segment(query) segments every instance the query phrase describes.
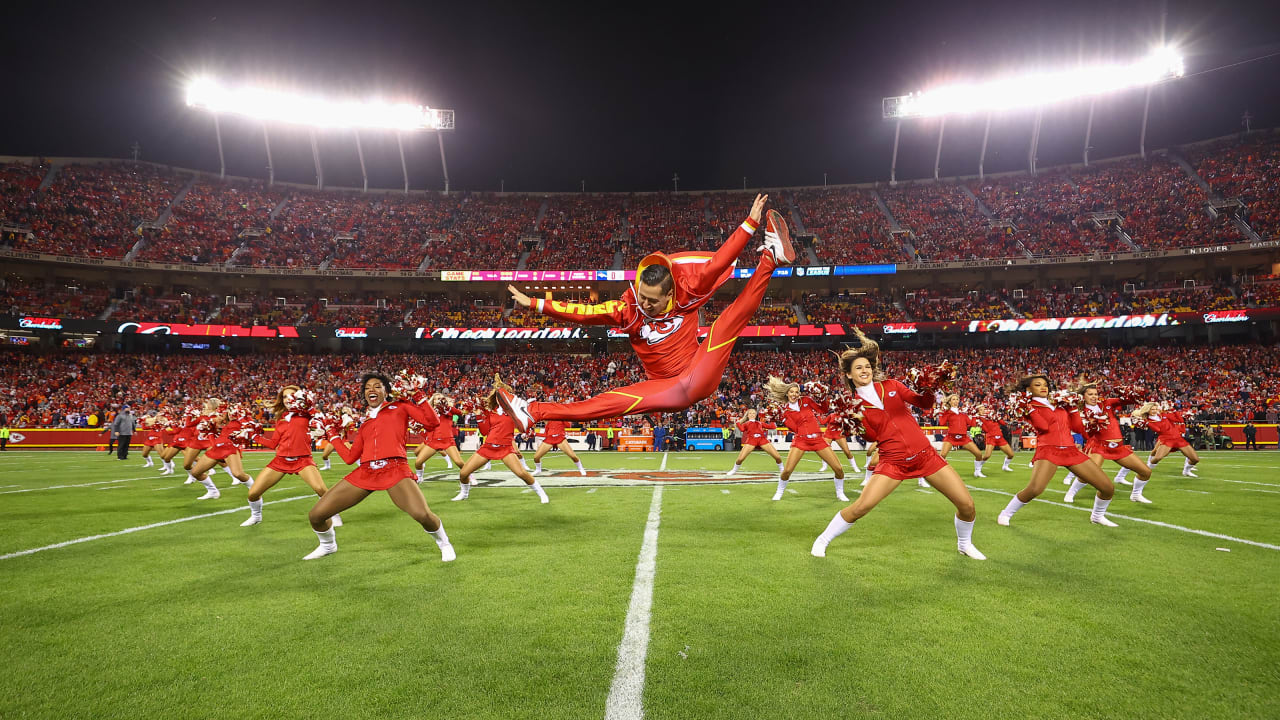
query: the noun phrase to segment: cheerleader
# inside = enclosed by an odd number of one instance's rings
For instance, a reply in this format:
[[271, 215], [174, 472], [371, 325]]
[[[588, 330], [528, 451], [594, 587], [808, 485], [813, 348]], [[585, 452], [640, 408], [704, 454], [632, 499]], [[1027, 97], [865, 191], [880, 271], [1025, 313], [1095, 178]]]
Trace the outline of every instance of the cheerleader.
[[[579, 457], [573, 450], [566, 437], [567, 423], [557, 420], [550, 420], [545, 423], [543, 434], [543, 438], [535, 452], [534, 459], [535, 468], [531, 475], [540, 475], [542, 471], [542, 458], [553, 449], [559, 449], [574, 463], [580, 475], [585, 477], [587, 473]], [[570, 399], [563, 402], [572, 402]]]
[[736, 474], [747, 457], [757, 448], [761, 449], [773, 459], [780, 474], [784, 468], [782, 459], [779, 453], [769, 440], [765, 430], [776, 429], [777, 425], [773, 422], [761, 422], [758, 418], [758, 412], [754, 407], [746, 410], [744, 419], [737, 422], [736, 426], [742, 434], [743, 438], [742, 448], [736, 459], [733, 467], [726, 473], [726, 477], [730, 477]]
[[159, 429], [161, 441], [163, 447], [159, 454], [162, 461], [160, 475], [172, 475], [176, 469], [172, 460], [181, 451], [175, 444], [179, 428], [179, 422], [164, 409], [156, 417], [156, 424]]
[[[848, 445], [846, 433], [837, 420], [838, 414], [833, 414], [824, 419], [823, 439], [829, 444], [834, 441], [850, 462], [852, 472], [856, 473], [861, 472], [859, 468], [853, 453]], [[825, 460], [818, 472], [824, 472], [829, 468]]]
[[960, 475], [936, 451], [908, 408], [908, 403], [926, 411], [934, 405], [935, 398], [927, 384], [933, 384], [954, 371], [947, 363], [923, 374], [920, 393], [898, 381], [884, 378], [879, 345], [855, 329], [854, 334], [860, 345], [846, 349], [839, 357], [840, 369], [852, 394], [844, 417], [861, 425], [863, 435], [876, 443], [879, 458], [870, 481], [855, 502], [837, 513], [812, 545], [811, 555], [825, 557], [828, 544], [849, 529], [906, 479], [924, 477], [957, 508], [954, 523], [959, 553], [977, 560], [987, 559], [972, 543], [972, 533], [976, 515], [975, 505]]
[[1002, 467], [1003, 471], [1010, 472], [1014, 471], [1010, 464], [1015, 456], [1013, 448], [1003, 435], [1003, 431], [1000, 423], [996, 418], [990, 406], [985, 404], [981, 404], [977, 407], [974, 417], [982, 429], [985, 447], [982, 454], [981, 460], [983, 464], [992, 456], [995, 448], [999, 448], [1005, 456]]
[[454, 415], [464, 415], [463, 411], [455, 406], [453, 399], [441, 393], [434, 393], [428, 401], [438, 417], [438, 424], [434, 429], [426, 431], [424, 441], [415, 449], [415, 469], [418, 483], [425, 482], [424, 470], [425, 462], [437, 453], [443, 454], [447, 463], [447, 469], [452, 469], [455, 465], [461, 467], [463, 461], [456, 444], [456, 428], [453, 422]]
[[974, 476], [978, 478], [988, 477], [981, 471], [985, 460], [976, 444], [969, 434], [969, 428], [977, 424], [961, 406], [959, 394], [949, 394], [944, 399], [944, 408], [939, 420], [948, 427], [939, 454], [945, 459], [954, 447], [959, 447], [974, 456]]
[[[1085, 452], [1095, 464], [1101, 466], [1104, 459], [1116, 462], [1124, 470], [1130, 471], [1136, 476], [1130, 496], [1130, 501], [1147, 504], [1151, 503], [1142, 492], [1150, 479], [1151, 469], [1136, 456], [1131, 447], [1124, 443], [1116, 413], [1125, 405], [1131, 403], [1138, 393], [1136, 389], [1117, 388], [1117, 393], [1124, 396], [1101, 399], [1097, 381], [1083, 383], [1079, 388], [1083, 401], [1081, 414], [1086, 442]], [[1084, 484], [1071, 473], [1072, 483], [1064, 498], [1065, 502], [1071, 503]]]
[[[253, 481], [248, 493], [248, 502], [251, 512], [250, 518], [240, 524], [243, 528], [262, 523], [263, 495], [286, 475], [296, 474], [319, 496], [323, 497], [328, 490], [312, 456], [312, 413], [314, 409], [314, 395], [296, 385], [286, 385], [278, 392], [273, 405], [273, 415], [276, 419], [273, 434], [262, 434], [262, 427], [253, 422], [243, 433], [250, 441], [275, 450], [275, 456]], [[334, 523], [341, 526], [340, 518]]]
[[1013, 497], [997, 519], [999, 525], [1008, 526], [1013, 515], [1025, 505], [1043, 493], [1058, 467], [1067, 467], [1086, 483], [1098, 489], [1090, 521], [1108, 527], [1117, 527], [1105, 514], [1114, 494], [1113, 484], [1103, 471], [1076, 447], [1072, 436], [1074, 431], [1083, 434], [1084, 430], [1079, 413], [1079, 396], [1069, 391], [1052, 393], [1047, 375], [1033, 374], [1022, 378], [1010, 388], [1010, 405], [1015, 417], [1024, 417], [1032, 426], [1037, 436], [1036, 447], [1029, 484]]
[[241, 444], [247, 444], [247, 440], [239, 439], [240, 431], [248, 417], [240, 408], [228, 408], [217, 416], [206, 420], [206, 431], [216, 434], [211, 446], [195, 464], [191, 473], [208, 491], [198, 499], [219, 499], [220, 493], [212, 479], [219, 463], [224, 463], [233, 479], [233, 486], [241, 484], [251, 486], [253, 481], [251, 476], [243, 470], [241, 452]]
[[154, 459], [150, 457], [152, 449], [157, 447], [157, 455], [162, 454], [164, 449], [163, 441], [157, 419], [153, 413], [149, 413], [142, 421], [143, 432], [141, 434], [141, 441], [142, 447], [141, 456], [144, 460], [143, 468], [154, 467]]
[[[425, 378], [401, 375], [394, 386], [385, 375], [367, 372], [361, 379], [362, 392], [368, 407], [366, 418], [360, 425], [353, 444], [347, 445], [337, 416], [319, 416], [325, 435], [347, 465], [358, 463], [358, 467], [342, 479], [313, 506], [307, 517], [321, 544], [303, 559], [316, 559], [337, 552], [334, 527], [339, 524], [338, 513], [359, 504], [374, 491], [385, 490], [395, 505], [412, 517], [437, 543], [443, 563], [454, 560], [456, 555], [439, 517], [430, 510], [406, 458], [406, 439], [409, 421], [413, 419], [431, 431], [439, 422], [427, 402], [428, 398], [421, 388]], [[387, 397], [394, 392], [401, 399], [391, 400]]]
[[512, 390], [496, 375], [494, 387], [483, 399], [478, 429], [485, 441], [479, 448], [459, 469], [460, 490], [452, 501], [462, 501], [468, 499], [471, 486], [473, 473], [493, 460], [501, 460], [510, 470], [536, 493], [541, 503], [549, 503], [549, 498], [529, 470], [518, 458], [518, 453], [513, 446], [515, 426], [510, 417], [500, 407], [497, 396], [500, 389]]
[[1162, 407], [1160, 403], [1147, 403], [1144, 414], [1135, 413], [1133, 417], [1144, 417], [1147, 425], [1158, 434], [1156, 445], [1146, 463], [1152, 469], [1175, 449], [1184, 455], [1184, 462], [1181, 474], [1186, 477], [1198, 478], [1195, 468], [1200, 460], [1197, 452], [1185, 438], [1186, 429], [1185, 420], [1181, 412], [1175, 410], [1171, 404], [1166, 402]]
[[829, 389], [819, 382], [807, 382], [804, 387], [810, 395], [803, 394], [800, 384], [788, 382], [770, 375], [764, 388], [770, 400], [780, 406], [785, 425], [793, 433], [793, 441], [779, 479], [774, 501], [781, 500], [790, 478], [805, 453], [813, 451], [832, 469], [836, 496], [841, 502], [850, 500], [844, 493], [844, 470], [825, 439], [819, 426], [818, 416], [828, 416], [829, 411], [824, 403], [814, 397], [823, 398]]

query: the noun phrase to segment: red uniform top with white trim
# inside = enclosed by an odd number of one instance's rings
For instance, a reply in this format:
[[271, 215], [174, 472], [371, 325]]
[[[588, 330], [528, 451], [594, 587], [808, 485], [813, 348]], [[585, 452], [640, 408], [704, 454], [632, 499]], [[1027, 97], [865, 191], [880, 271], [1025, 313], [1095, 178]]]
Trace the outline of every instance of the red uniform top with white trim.
[[438, 425], [433, 429], [428, 431], [427, 436], [429, 440], [436, 441], [454, 441], [456, 434], [456, 430], [453, 420], [454, 414], [463, 415], [462, 411], [456, 408], [450, 408], [445, 414], [438, 416]]
[[506, 448], [510, 449], [514, 441], [514, 424], [509, 416], [499, 410], [487, 411], [477, 424], [480, 433], [485, 436], [485, 447], [490, 447], [496, 449]]
[[1181, 413], [1176, 411], [1170, 411], [1162, 414], [1151, 414], [1149, 422], [1149, 426], [1158, 433], [1159, 439], [1162, 443], [1168, 445], [1172, 443], [1165, 441], [1185, 441], [1186, 426], [1185, 421]]
[[298, 457], [307, 456], [311, 454], [312, 440], [309, 433], [309, 416], [290, 412], [283, 415], [277, 420], [274, 426], [274, 432], [269, 435], [265, 434], [257, 436], [254, 441], [267, 448], [274, 448], [276, 457]]
[[753, 421], [742, 420], [736, 424], [737, 428], [742, 432], [744, 445], [750, 444], [757, 447], [769, 442], [767, 434], [763, 431], [767, 429], [775, 429], [777, 426], [773, 423], [763, 423], [757, 420]]
[[1032, 400], [1032, 409], [1027, 418], [1035, 430], [1037, 437], [1037, 447], [1076, 448], [1073, 433], [1084, 434], [1084, 428], [1078, 411], [1046, 405], [1039, 397]]
[[543, 433], [543, 442], [553, 446], [566, 441], [567, 424], [564, 421], [552, 420], [546, 422]]
[[982, 429], [983, 434], [991, 441], [998, 437], [1003, 439], [1003, 432], [999, 423], [990, 418], [982, 417], [978, 417], [977, 420]]
[[825, 414], [829, 411], [823, 404], [807, 396], [802, 396], [797, 403], [790, 403], [784, 408], [784, 425], [796, 435], [814, 439], [819, 436], [821, 432], [817, 414]]
[[918, 393], [896, 380], [889, 379], [857, 389], [857, 395], [867, 401], [867, 388], [871, 388], [883, 406], [879, 408], [869, 402], [863, 406], [863, 424], [866, 429], [866, 439], [876, 442], [881, 462], [907, 459], [934, 447], [907, 406], [909, 404], [924, 410], [932, 408], [936, 400], [932, 393]]
[[954, 408], [949, 408], [944, 410], [940, 418], [947, 427], [947, 433], [950, 435], [963, 435], [967, 436], [969, 428], [975, 424], [971, 418], [966, 414]]
[[366, 420], [361, 424], [353, 443], [349, 445], [338, 435], [328, 438], [347, 465], [354, 464], [357, 459], [363, 464], [376, 460], [394, 458], [405, 459], [408, 424], [411, 419], [422, 425], [430, 432], [438, 427], [439, 421], [434, 411], [424, 403], [420, 405], [408, 401], [396, 400], [370, 410]]
[[[688, 369], [694, 357], [698, 342], [698, 310], [732, 274], [733, 266], [716, 275], [704, 270], [714, 254], [710, 252], [682, 252], [673, 254], [653, 253], [641, 263], [637, 276], [647, 265], [662, 264], [671, 270], [674, 283], [674, 295], [667, 309], [657, 316], [648, 316], [638, 307], [634, 286], [628, 288], [621, 299], [597, 304], [572, 303], [541, 298], [533, 300], [531, 308], [540, 313], [559, 319], [580, 324], [614, 326], [627, 333], [633, 349], [639, 357], [649, 379], [664, 379], [678, 376]], [[726, 242], [735, 242], [742, 235], [753, 236], [758, 224], [747, 218]]]
[[1105, 413], [1108, 422], [1102, 429], [1095, 433], [1090, 433], [1086, 430], [1084, 434], [1088, 443], [1098, 443], [1119, 442], [1123, 440], [1121, 429], [1117, 418], [1116, 413], [1122, 409], [1124, 403], [1117, 399], [1105, 399], [1099, 401], [1098, 405], [1092, 406], [1086, 405], [1086, 410]]
[[234, 445], [235, 443], [231, 436], [241, 428], [242, 424], [238, 421], [232, 420], [223, 425], [214, 442], [214, 446], [225, 445]]

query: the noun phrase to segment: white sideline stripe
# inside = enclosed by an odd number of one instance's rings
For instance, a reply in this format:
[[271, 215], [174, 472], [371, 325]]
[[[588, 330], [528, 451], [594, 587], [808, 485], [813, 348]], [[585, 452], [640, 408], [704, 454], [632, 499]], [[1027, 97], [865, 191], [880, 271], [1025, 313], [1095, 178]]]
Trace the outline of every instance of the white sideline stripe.
[[[1108, 511], [1108, 517], [1117, 518], [1129, 521], [1143, 523], [1208, 537], [1235, 542], [1267, 549], [1280, 551], [1280, 545], [1269, 544], [1201, 530], [1147, 519], [1123, 515]], [[1039, 502], [1057, 506], [1091, 512], [1093, 508], [1035, 498], [1034, 502]], [[1008, 497], [1012, 497], [1016, 494], [998, 490], [967, 485], [972, 490], [993, 493]]]
[[77, 484], [58, 485], [17, 490], [7, 490], [0, 493], [5, 494], [23, 493], [47, 490], [93, 486], [98, 485], [119, 483], [153, 478], [158, 476], [144, 476], [140, 477], [127, 478], [105, 481], [99, 481], [87, 483]]
[[1193, 490], [1181, 488], [1174, 488], [1174, 490], [1184, 492], [1199, 494], [1211, 494], [1210, 492], [1204, 491]]
[[668, 453], [664, 451], [659, 471], [665, 471], [667, 467], [668, 457]]
[[[242, 513], [247, 509], [246, 505], [233, 508], [194, 516], [190, 516], [126, 529], [114, 532], [84, 537], [36, 548], [0, 555], [0, 561], [33, 554], [39, 552], [126, 534], [222, 515], [234, 513]], [[289, 498], [264, 502], [265, 505], [289, 502], [315, 496], [311, 495], [302, 495]]]
[[914, 491], [926, 494], [931, 494], [931, 490], [916, 487]]
[[0, 486], [0, 489], [9, 488], [17, 488], [22, 486], [17, 484], [11, 484], [13, 485], [8, 485]]
[[107, 491], [119, 489], [125, 489], [121, 486], [118, 485], [113, 487], [97, 488], [97, 491]]
[[1244, 481], [1213, 478], [1206, 478], [1209, 479], [1217, 479], [1223, 482], [1243, 484], [1259, 485], [1269, 487], [1280, 487], [1280, 484], [1258, 482], [1252, 481]]
[[1263, 493], [1274, 494], [1280, 494], [1280, 491], [1268, 490], [1261, 489], [1255, 488], [1245, 488], [1244, 490], [1246, 491]]
[[616, 668], [606, 704], [605, 720], [641, 720], [644, 716], [643, 695], [649, 628], [656, 563], [657, 543], [661, 508], [662, 486], [655, 486], [636, 569], [636, 574], [622, 640], [619, 646]]

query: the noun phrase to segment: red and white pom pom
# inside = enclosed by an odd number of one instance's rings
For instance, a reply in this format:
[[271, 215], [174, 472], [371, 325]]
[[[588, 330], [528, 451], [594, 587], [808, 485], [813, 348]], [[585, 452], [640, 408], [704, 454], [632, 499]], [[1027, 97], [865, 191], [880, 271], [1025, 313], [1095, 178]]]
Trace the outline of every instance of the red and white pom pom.
[[1008, 410], [1011, 417], [1017, 419], [1021, 419], [1030, 415], [1033, 408], [1033, 402], [1032, 395], [1028, 392], [1018, 392], [1009, 395], [1007, 403]]
[[1065, 409], [1078, 409], [1083, 400], [1080, 394], [1068, 389], [1060, 389], [1052, 392], [1049, 399], [1054, 406]]
[[1081, 420], [1087, 434], [1092, 435], [1098, 434], [1105, 430], [1110, 424], [1110, 420], [1105, 411], [1097, 411], [1086, 409], [1081, 414]]
[[777, 403], [768, 403], [758, 415], [761, 422], [778, 424], [782, 422], [785, 414], [782, 406]]
[[309, 413], [315, 408], [316, 402], [316, 398], [315, 393], [306, 389], [301, 389], [291, 394], [287, 395], [284, 399], [284, 406], [289, 412], [296, 413]]
[[914, 367], [909, 369], [906, 374], [907, 384], [920, 393], [936, 392], [947, 390], [953, 386], [957, 371], [956, 367], [949, 361], [943, 361], [940, 365], [921, 368]]
[[817, 401], [822, 401], [826, 399], [830, 392], [830, 388], [826, 384], [816, 381], [808, 381], [802, 384], [802, 390], [803, 394], [808, 396]]
[[1118, 384], [1110, 387], [1110, 393], [1113, 398], [1125, 404], [1130, 404], [1141, 403], [1141, 398], [1145, 394], [1145, 390], [1139, 386], [1124, 384]]

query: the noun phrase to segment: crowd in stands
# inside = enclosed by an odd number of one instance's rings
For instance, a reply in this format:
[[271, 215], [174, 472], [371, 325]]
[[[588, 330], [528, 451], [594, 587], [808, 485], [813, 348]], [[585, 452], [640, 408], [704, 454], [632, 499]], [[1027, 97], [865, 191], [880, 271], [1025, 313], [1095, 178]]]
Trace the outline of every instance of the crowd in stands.
[[1280, 306], [1280, 280], [1272, 280], [1267, 282], [1258, 282], [1244, 286], [1241, 291], [1241, 301], [1248, 307], [1263, 307]]
[[890, 296], [877, 293], [849, 293], [827, 296], [814, 294], [806, 295], [802, 301], [802, 306], [810, 324], [840, 323], [849, 324], [894, 322], [910, 320], [905, 313], [895, 304]]
[[908, 259], [903, 246], [891, 233], [889, 221], [877, 206], [870, 192], [853, 188], [833, 188], [818, 190], [801, 190], [794, 193], [795, 206], [802, 219], [804, 230], [816, 236], [815, 253], [822, 264], [852, 264], [902, 262]]
[[0, 312], [12, 315], [29, 315], [58, 318], [68, 317], [95, 318], [105, 311], [111, 302], [111, 292], [109, 286], [103, 283], [68, 282], [50, 283], [10, 273], [0, 283]]
[[554, 270], [559, 269], [607, 269], [612, 267], [617, 243], [615, 238], [622, 226], [625, 209], [625, 196], [600, 194], [553, 195], [547, 199], [546, 211], [537, 229], [542, 242], [531, 251], [526, 263], [526, 269]]
[[[794, 325], [799, 322], [794, 305], [786, 301], [766, 299], [751, 317], [749, 324], [754, 325]], [[701, 307], [701, 326], [708, 326], [716, 320], [719, 316], [732, 302], [733, 298], [720, 297], [713, 298]]]
[[[164, 355], [63, 352], [43, 354], [11, 350], [0, 356], [0, 412], [15, 426], [69, 426], [71, 416], [106, 418], [126, 402], [142, 413], [194, 399], [216, 397], [261, 407], [285, 384], [297, 383], [316, 391], [325, 407], [345, 403], [362, 408], [357, 382], [362, 373], [375, 369], [392, 375], [402, 369], [427, 376], [429, 387], [462, 398], [480, 397], [497, 371], [526, 395], [541, 399], [578, 399], [645, 379], [631, 351], [586, 355], [528, 352], [452, 357], [410, 354], [356, 355]], [[1002, 405], [1005, 385], [1027, 371], [1043, 371], [1062, 383], [1082, 370], [1111, 382], [1144, 386], [1150, 398], [1181, 403], [1190, 414], [1229, 420], [1251, 417], [1262, 421], [1280, 409], [1280, 376], [1262, 369], [1280, 366], [1280, 348], [1256, 344], [1226, 346], [1045, 347], [886, 352], [885, 365], [889, 377], [903, 377], [907, 368], [949, 360], [962, 369], [955, 388], [966, 404], [993, 401]], [[785, 352], [740, 350], [734, 354], [715, 395], [685, 413], [651, 419], [664, 424], [704, 421], [766, 403], [761, 387], [770, 373], [795, 381], [817, 380], [839, 388], [837, 366], [827, 350]]]
[[1231, 140], [1207, 145], [1194, 149], [1190, 155], [1198, 174], [1208, 183], [1215, 194], [1226, 200], [1239, 199], [1245, 206], [1245, 219], [1256, 232], [1267, 238], [1280, 237], [1280, 195], [1276, 192], [1280, 185], [1280, 138], [1274, 132], [1257, 134], [1240, 140]]
[[[175, 207], [173, 201], [192, 176], [147, 164], [112, 163], [55, 167], [49, 188], [38, 190], [49, 168], [40, 161], [0, 164], [0, 220], [31, 231], [8, 239], [16, 250], [121, 259], [143, 238], [136, 260], [263, 266], [414, 269], [423, 265], [439, 269], [514, 269], [525, 248], [520, 239], [537, 238], [525, 266], [534, 269], [595, 269], [612, 267], [615, 251], [622, 250], [628, 268], [650, 251], [713, 250], [738, 225], [754, 197], [754, 192], [527, 195], [338, 192], [271, 188], [258, 181], [199, 179]], [[1240, 211], [1207, 212], [1209, 194], [1164, 153], [1030, 175], [999, 176], [965, 184], [909, 183], [879, 191], [903, 232], [895, 236], [872, 191], [854, 188], [771, 190], [771, 206], [817, 237], [815, 252], [823, 264], [962, 260], [1177, 248], [1243, 240], [1233, 218], [1237, 215], [1267, 238], [1280, 234], [1280, 141], [1275, 133], [1260, 134], [1191, 148], [1187, 153], [1214, 196], [1244, 203]], [[754, 245], [743, 252], [739, 263], [755, 265]], [[173, 210], [161, 227], [143, 227]], [[1114, 214], [1114, 220], [1090, 218], [1090, 214]], [[970, 191], [992, 215], [987, 217]]]
[[912, 320], [926, 322], [995, 319], [1009, 318], [1015, 314], [1001, 296], [1002, 293], [974, 290], [959, 296], [950, 296], [946, 293], [922, 289], [906, 294], [904, 303]]

